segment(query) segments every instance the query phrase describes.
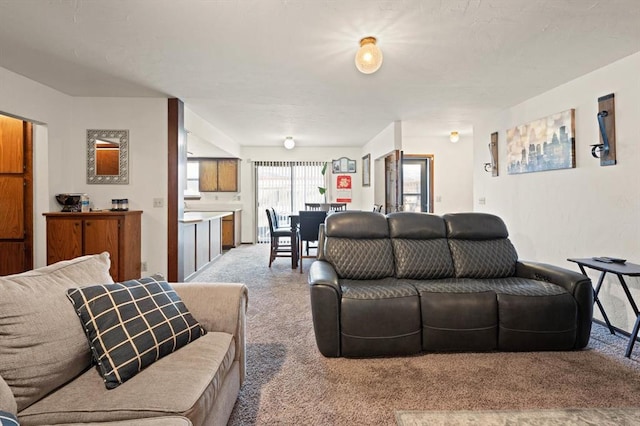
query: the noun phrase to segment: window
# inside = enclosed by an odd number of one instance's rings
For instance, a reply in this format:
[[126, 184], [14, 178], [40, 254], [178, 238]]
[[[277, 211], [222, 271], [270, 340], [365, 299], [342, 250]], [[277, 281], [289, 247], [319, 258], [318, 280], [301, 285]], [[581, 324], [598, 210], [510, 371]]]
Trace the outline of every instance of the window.
[[200, 199], [199, 184], [199, 161], [187, 161], [187, 171], [186, 188], [184, 194], [185, 199]]
[[257, 219], [257, 242], [269, 243], [269, 231], [265, 210], [270, 207], [276, 210], [280, 226], [288, 224], [288, 215], [305, 209], [305, 203], [324, 203], [324, 197], [320, 193], [317, 187], [328, 187], [321, 172], [324, 162], [255, 162], [256, 193]]

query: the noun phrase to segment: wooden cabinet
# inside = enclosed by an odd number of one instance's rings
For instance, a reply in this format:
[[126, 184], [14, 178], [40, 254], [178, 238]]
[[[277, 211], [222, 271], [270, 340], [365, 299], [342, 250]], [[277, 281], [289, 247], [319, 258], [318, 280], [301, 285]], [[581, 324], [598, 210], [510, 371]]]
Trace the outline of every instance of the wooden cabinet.
[[[199, 163], [199, 192], [239, 192], [238, 178], [239, 159], [227, 159], [205, 158], [196, 159]], [[189, 161], [196, 161], [194, 158]]]
[[111, 261], [110, 273], [114, 281], [122, 281], [139, 278], [141, 274], [141, 217], [142, 211], [128, 211], [124, 212], [98, 212], [76, 213], [63, 212], [53, 213], [45, 213], [47, 226], [47, 264], [51, 264], [56, 262], [90, 254], [98, 254], [105, 251], [109, 252]]
[[228, 249], [238, 247], [241, 243], [240, 232], [241, 234], [241, 211], [236, 211], [231, 215], [225, 216], [222, 220], [222, 245], [223, 249]]

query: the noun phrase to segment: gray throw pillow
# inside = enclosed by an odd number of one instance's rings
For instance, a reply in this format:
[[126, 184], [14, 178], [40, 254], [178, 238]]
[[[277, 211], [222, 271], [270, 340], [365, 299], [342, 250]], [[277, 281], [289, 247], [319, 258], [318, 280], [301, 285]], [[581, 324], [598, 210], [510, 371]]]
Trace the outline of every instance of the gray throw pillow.
[[70, 289], [67, 293], [81, 321], [93, 355], [107, 388], [112, 389], [129, 379], [157, 360], [177, 350], [206, 333], [190, 313], [180, 298], [169, 284], [154, 277], [148, 277], [137, 280], [132, 280], [121, 283], [99, 285]]
[[3, 411], [0, 410], [0, 426], [19, 426], [19, 423], [15, 415], [12, 414], [7, 412]]

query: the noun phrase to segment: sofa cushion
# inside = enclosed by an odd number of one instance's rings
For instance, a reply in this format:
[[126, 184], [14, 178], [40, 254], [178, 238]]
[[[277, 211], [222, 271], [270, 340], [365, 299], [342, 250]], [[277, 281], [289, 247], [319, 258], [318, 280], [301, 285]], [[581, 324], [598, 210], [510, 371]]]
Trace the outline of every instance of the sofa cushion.
[[517, 258], [516, 250], [508, 239], [484, 240], [462, 240], [448, 239], [449, 246], [454, 265], [456, 277], [479, 278], [499, 278], [512, 276], [515, 274]]
[[381, 280], [360, 281], [352, 280], [341, 280], [342, 297], [341, 306], [341, 352], [343, 356], [351, 357], [396, 355], [418, 353], [421, 348], [421, 334], [419, 301], [417, 292], [413, 285], [393, 278], [386, 278]]
[[77, 258], [19, 274], [0, 277], [0, 338], [0, 374], [10, 387], [16, 399], [19, 412], [56, 388], [64, 384], [78, 375], [90, 365], [91, 355], [83, 330], [72, 307], [67, 300], [66, 293], [67, 288], [85, 285], [113, 283], [109, 273], [110, 262], [108, 253]]
[[108, 389], [113, 389], [159, 359], [177, 350], [203, 335], [205, 331], [190, 313], [180, 298], [167, 282], [158, 280], [154, 277], [148, 277], [137, 280], [131, 280], [126, 282], [69, 289], [68, 294], [80, 318], [95, 359]]
[[394, 252], [395, 270], [395, 277], [403, 279], [431, 279], [453, 277], [454, 273], [454, 268], [446, 238], [446, 232], [445, 223], [441, 217], [432, 214], [411, 212], [397, 212], [388, 215], [389, 231]]
[[214, 404], [219, 400], [221, 386], [230, 376], [239, 382], [238, 365], [234, 363], [235, 351], [235, 342], [232, 334], [217, 332], [208, 333], [177, 351], [155, 362], [142, 372], [115, 389], [107, 390], [100, 376], [92, 369], [87, 371], [71, 382], [21, 412], [20, 419], [23, 426], [49, 424], [136, 420], [128, 424], [137, 424], [137, 419], [149, 417], [177, 415], [186, 417], [195, 425], [203, 425]]
[[394, 272], [393, 254], [386, 217], [375, 212], [346, 211], [328, 215], [325, 221], [323, 248], [323, 258], [332, 264], [340, 278], [351, 279], [379, 279], [393, 276]]
[[[166, 417], [156, 417], [141, 419], [136, 419], [135, 426], [194, 426], [187, 418], [176, 416], [168, 416]], [[123, 421], [82, 423], [65, 423], [55, 426], [131, 426], [131, 421], [127, 420]]]

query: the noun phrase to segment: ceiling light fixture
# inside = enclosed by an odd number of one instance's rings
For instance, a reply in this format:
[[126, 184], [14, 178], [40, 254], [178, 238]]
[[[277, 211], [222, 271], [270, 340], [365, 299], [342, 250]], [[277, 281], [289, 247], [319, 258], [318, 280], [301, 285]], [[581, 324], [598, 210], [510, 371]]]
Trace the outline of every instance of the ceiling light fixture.
[[284, 147], [289, 150], [294, 148], [295, 146], [295, 142], [292, 136], [287, 136], [284, 141]]
[[452, 131], [450, 134], [450, 140], [452, 143], [456, 143], [459, 141], [460, 137], [458, 132], [456, 131]]
[[381, 51], [377, 44], [377, 38], [370, 36], [369, 37], [365, 37], [360, 40], [360, 47], [355, 57], [355, 63], [358, 70], [365, 74], [371, 74], [377, 71], [381, 67], [383, 60], [383, 56]]

